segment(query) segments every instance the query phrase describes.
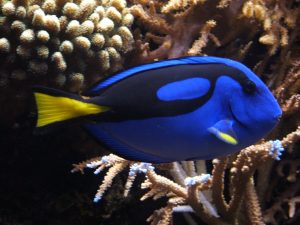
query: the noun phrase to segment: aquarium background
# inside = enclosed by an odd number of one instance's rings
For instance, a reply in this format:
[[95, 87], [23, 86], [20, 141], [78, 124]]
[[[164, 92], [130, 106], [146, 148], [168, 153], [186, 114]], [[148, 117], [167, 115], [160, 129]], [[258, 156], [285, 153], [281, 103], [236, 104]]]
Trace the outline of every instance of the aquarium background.
[[[299, 224], [300, 181], [299, 177], [300, 101], [299, 1], [251, 0], [246, 1], [232, 0], [192, 0], [149, 1], [139, 0], [11, 0], [1, 0], [0, 25], [0, 225], [69, 224], [118, 224], [122, 225], [149, 224], [278, 224]], [[240, 61], [255, 71], [272, 91], [281, 106], [283, 113], [280, 123], [269, 136], [251, 148], [218, 161], [201, 162], [203, 171], [214, 175], [208, 184], [200, 187], [216, 194], [212, 205], [218, 209], [221, 217], [215, 217], [201, 206], [201, 201], [192, 206], [196, 213], [172, 213], [172, 209], [183, 201], [185, 205], [192, 202], [182, 198], [177, 202], [167, 194], [154, 201], [151, 196], [143, 202], [139, 199], [148, 191], [140, 188], [145, 179], [145, 174], [138, 174], [127, 197], [122, 197], [131, 165], [129, 161], [122, 171], [114, 176], [113, 185], [107, 188], [100, 202], [94, 204], [93, 199], [109, 167], [96, 177], [91, 169], [84, 169], [84, 176], [79, 171], [87, 165], [78, 166], [80, 162], [109, 154], [108, 150], [103, 148], [86, 134], [78, 124], [67, 126], [43, 135], [35, 135], [36, 111], [31, 88], [36, 85], [43, 85], [77, 93], [87, 90], [94, 83], [118, 71], [138, 64], [191, 55], [204, 55], [225, 57]], [[197, 166], [200, 162], [194, 162], [189, 164], [181, 163], [154, 168], [158, 174], [177, 183], [174, 173], [174, 165], [186, 169]], [[268, 153], [271, 149], [268, 142], [279, 140], [285, 149], [280, 161]], [[228, 212], [226, 204], [234, 198], [237, 205]], [[230, 182], [232, 177], [245, 177], [244, 185], [238, 182]], [[164, 190], [168, 194], [174, 187], [173, 183]], [[71, 173], [75, 163], [78, 171]], [[152, 222], [145, 221], [152, 215]]]

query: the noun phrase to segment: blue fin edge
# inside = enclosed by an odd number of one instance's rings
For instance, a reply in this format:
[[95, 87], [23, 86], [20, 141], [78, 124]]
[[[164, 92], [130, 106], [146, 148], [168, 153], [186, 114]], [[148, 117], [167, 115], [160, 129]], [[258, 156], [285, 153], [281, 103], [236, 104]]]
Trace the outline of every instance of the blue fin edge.
[[84, 127], [94, 138], [102, 144], [108, 147], [111, 151], [124, 158], [130, 160], [135, 161], [139, 161], [153, 163], [164, 163], [169, 162], [169, 160], [163, 159], [156, 156], [138, 151], [121, 142], [114, 139], [106, 132], [102, 129], [97, 126], [97, 124], [85, 124]]
[[124, 71], [118, 73], [102, 81], [97, 85], [92, 88], [89, 92], [95, 92], [127, 77], [134, 75], [134, 74], [148, 70], [166, 67], [178, 65], [182, 65], [203, 64], [216, 63], [225, 64], [232, 67], [239, 69], [246, 73], [251, 72], [249, 68], [242, 64], [236, 61], [230, 59], [217, 57], [207, 56], [193, 56], [189, 57], [185, 57], [174, 59], [170, 59], [161, 61], [153, 62], [130, 68]]

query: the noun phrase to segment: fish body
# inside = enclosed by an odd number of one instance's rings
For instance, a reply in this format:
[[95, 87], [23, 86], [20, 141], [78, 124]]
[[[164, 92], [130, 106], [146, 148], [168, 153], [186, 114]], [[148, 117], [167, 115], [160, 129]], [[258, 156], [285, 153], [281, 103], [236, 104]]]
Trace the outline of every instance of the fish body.
[[[108, 147], [115, 153], [125, 158], [139, 161], [160, 163], [184, 160], [210, 159], [235, 152], [254, 143], [263, 137], [276, 125], [281, 114], [281, 109], [266, 85], [248, 68], [240, 63], [229, 59], [214, 57], [187, 57], [155, 62], [134, 67], [116, 74], [94, 86], [91, 90], [86, 93], [89, 99], [83, 99], [77, 96], [51, 90], [42, 89], [35, 91], [38, 108], [38, 128], [45, 128], [54, 123], [80, 118], [85, 119], [83, 125], [95, 138]], [[68, 103], [69, 106], [62, 106], [55, 110], [57, 102], [47, 103], [46, 110], [42, 103], [48, 101], [36, 95], [42, 95], [59, 97], [66, 101], [71, 98], [74, 103]], [[71, 108], [81, 102], [79, 113], [74, 109], [59, 112], [59, 108]], [[48, 119], [52, 111], [58, 111], [58, 115], [53, 116], [54, 119]], [[64, 116], [66, 111], [68, 111], [68, 117]], [[71, 114], [76, 111], [75, 115]]]

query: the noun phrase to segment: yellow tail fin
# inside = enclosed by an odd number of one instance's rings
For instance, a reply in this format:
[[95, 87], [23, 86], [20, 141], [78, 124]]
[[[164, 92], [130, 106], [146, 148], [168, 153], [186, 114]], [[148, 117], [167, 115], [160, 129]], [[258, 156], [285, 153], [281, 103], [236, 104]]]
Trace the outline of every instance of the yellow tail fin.
[[46, 126], [50, 124], [67, 120], [83, 116], [96, 114], [107, 111], [110, 109], [104, 106], [100, 106], [92, 103], [89, 103], [74, 99], [68, 97], [54, 96], [48, 94], [36, 92], [34, 93], [37, 105], [38, 115], [37, 126], [38, 128]]

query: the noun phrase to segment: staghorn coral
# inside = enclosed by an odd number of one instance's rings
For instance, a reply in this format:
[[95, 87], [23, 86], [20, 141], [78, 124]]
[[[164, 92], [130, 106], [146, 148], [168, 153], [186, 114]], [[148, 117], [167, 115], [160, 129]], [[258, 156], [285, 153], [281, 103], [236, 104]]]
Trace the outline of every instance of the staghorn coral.
[[242, 10], [243, 16], [250, 18], [254, 18], [261, 23], [264, 33], [259, 39], [260, 43], [270, 46], [269, 50], [269, 54], [271, 55], [275, 54], [279, 46], [284, 47], [288, 45], [289, 40], [288, 29], [292, 29], [295, 28], [296, 22], [299, 12], [299, 10], [293, 8], [293, 4], [292, 1], [283, 2], [273, 1], [251, 0], [244, 3]]
[[[79, 92], [107, 74], [121, 69], [124, 61], [123, 56], [132, 49], [133, 39], [130, 29], [134, 19], [127, 7], [126, 1], [113, 1], [83, 0], [74, 2], [59, 0], [48, 0], [44, 1], [3, 1], [0, 6], [0, 54], [2, 74], [9, 74], [0, 77], [2, 85], [0, 91], [4, 92], [3, 88], [10, 89], [16, 88], [17, 93], [25, 95], [24, 91], [29, 88], [27, 84], [41, 84], [68, 89], [74, 92]], [[23, 71], [22, 79], [14, 75], [14, 70]]]
[[[265, 210], [263, 217], [264, 221], [269, 224], [275, 225], [280, 224], [281, 221], [286, 221], [290, 223], [294, 222], [292, 221], [297, 221], [298, 216], [299, 217], [298, 213], [296, 213], [296, 204], [298, 203], [299, 199], [299, 195], [295, 197], [293, 196], [297, 195], [297, 193], [299, 190], [300, 186], [300, 182], [298, 180], [297, 182], [292, 184], [288, 189], [281, 193], [278, 197], [276, 202], [272, 204], [272, 206]], [[284, 207], [284, 206], [287, 202], [288, 204], [288, 208]], [[284, 219], [281, 218], [283, 217]]]
[[221, 45], [219, 41], [210, 31], [212, 28], [216, 26], [216, 22], [212, 20], [208, 20], [200, 32], [201, 35], [198, 40], [195, 41], [192, 46], [188, 51], [187, 54], [191, 56], [201, 54], [202, 49], [206, 46], [208, 42], [208, 38], [210, 38], [214, 41], [215, 41], [216, 46], [220, 46]]
[[[294, 3], [294, 1], [276, 1], [252, 0], [244, 2], [242, 1], [207, 1], [203, 0], [195, 1], [176, 1], [171, 0], [164, 4], [158, 1], [148, 1], [136, 0], [135, 3], [140, 3], [131, 8], [132, 13], [147, 29], [147, 34], [136, 34], [137, 43], [136, 41], [137, 52], [142, 62], [150, 61], [154, 59], [169, 58], [173, 58], [184, 55], [203, 55], [208, 53], [213, 54], [217, 47], [223, 47], [225, 54], [238, 59], [242, 57], [239, 55], [240, 49], [236, 48], [232, 51], [233, 46], [228, 44], [233, 43], [237, 40], [242, 41], [241, 45], [246, 46], [253, 37], [263, 45], [269, 46], [268, 55], [274, 55], [279, 48], [288, 48], [290, 44], [294, 41], [294, 31], [297, 31], [297, 20], [299, 13], [299, 8]], [[153, 49], [149, 49], [149, 43], [155, 43], [157, 48]], [[207, 53], [201, 52], [203, 48], [209, 49]], [[200, 33], [199, 40], [195, 40]]]
[[[272, 204], [264, 209], [263, 217], [264, 221], [269, 224], [275, 225], [283, 223], [292, 223], [298, 220], [299, 215], [298, 210], [296, 204], [298, 203], [300, 186], [299, 178], [298, 173], [299, 163], [299, 159], [291, 157], [296, 149], [295, 142], [295, 137], [298, 141], [300, 134], [295, 135], [297, 136], [290, 137], [289, 144], [293, 144], [288, 148], [288, 154], [289, 158], [284, 160], [276, 165], [274, 168], [274, 173], [272, 177], [273, 179], [270, 185], [266, 188], [265, 192], [268, 193], [265, 197], [264, 202]], [[278, 194], [273, 192], [278, 192], [277, 188], [283, 184], [285, 184], [282, 188]], [[261, 191], [261, 187], [257, 190]], [[300, 128], [298, 126], [298, 132]]]
[[[181, 163], [176, 162], [166, 167], [173, 175], [173, 180], [160, 175], [155, 171], [163, 169], [163, 166], [148, 164], [150, 163], [134, 162], [126, 160], [112, 154], [100, 158], [87, 161], [74, 166], [73, 172], [78, 171], [82, 171], [84, 167], [96, 169], [94, 174], [99, 174], [104, 168], [109, 168], [96, 194], [94, 201], [98, 202], [111, 185], [114, 177], [119, 173], [129, 167], [129, 175], [125, 187], [124, 196], [126, 197], [133, 183], [137, 173], [144, 173], [146, 178], [141, 185], [141, 189], [149, 189], [141, 198], [141, 202], [151, 197], [155, 200], [165, 196], [168, 197], [167, 205], [159, 210], [154, 211], [147, 221], [153, 224], [170, 224], [174, 208], [181, 206], [190, 206], [195, 213], [204, 221], [208, 224], [235, 224], [238, 220], [238, 215], [241, 204], [246, 204], [247, 210], [247, 214], [250, 224], [263, 224], [262, 215], [255, 190], [252, 176], [256, 170], [260, 165], [273, 159], [278, 160], [284, 148], [288, 147], [296, 140], [300, 140], [300, 126], [297, 130], [291, 133], [281, 140], [271, 141], [251, 146], [241, 151], [231, 163], [227, 158], [217, 159], [213, 160], [213, 166], [212, 177], [208, 174], [202, 174], [203, 170], [203, 166], [196, 166], [197, 162], [190, 161]], [[225, 172], [230, 178], [230, 182], [229, 186], [230, 194], [230, 198], [229, 203], [225, 198], [224, 194], [225, 178]], [[291, 205], [295, 204], [299, 201], [295, 199]], [[209, 201], [209, 196], [213, 197]]]

